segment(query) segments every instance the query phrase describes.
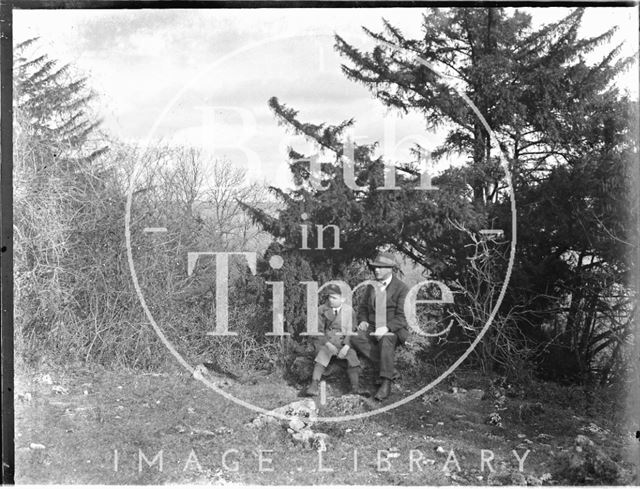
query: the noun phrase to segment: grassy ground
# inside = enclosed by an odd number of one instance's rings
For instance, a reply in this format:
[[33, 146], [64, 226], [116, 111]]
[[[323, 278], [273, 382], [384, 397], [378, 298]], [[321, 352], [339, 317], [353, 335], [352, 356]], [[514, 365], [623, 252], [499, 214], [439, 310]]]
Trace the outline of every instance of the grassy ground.
[[[217, 395], [185, 372], [176, 370], [153, 374], [125, 371], [116, 372], [78, 366], [70, 370], [41, 369], [37, 372], [20, 369], [16, 379], [16, 483], [164, 484], [186, 483], [415, 485], [486, 484], [567, 484], [557, 460], [563, 450], [572, 450], [576, 435], [585, 434], [622, 466], [625, 452], [634, 441], [613, 405], [595, 404], [596, 416], [585, 416], [581, 391], [563, 389], [551, 384], [534, 383], [526, 391], [500, 401], [485, 379], [475, 374], [461, 374], [420, 399], [383, 414], [356, 421], [323, 424], [315, 429], [329, 434], [329, 442], [320, 467], [318, 451], [294, 444], [286, 430], [277, 424], [254, 429], [244, 426], [257, 414]], [[296, 388], [286, 385], [276, 374], [263, 377], [256, 385], [232, 385], [227, 388], [242, 399], [269, 409], [300, 399]], [[453, 393], [453, 387], [486, 390], [484, 400]], [[400, 383], [395, 389], [391, 402], [418, 387]], [[487, 465], [481, 470], [482, 449], [493, 451], [492, 473]], [[500, 414], [501, 426], [489, 425], [486, 421], [491, 412]], [[521, 457], [529, 450], [521, 473], [513, 449]], [[329, 396], [340, 396], [338, 386], [329, 386]], [[227, 467], [223, 467], [223, 454], [228, 450]], [[358, 460], [354, 469], [354, 450]], [[535, 404], [540, 399], [543, 411]], [[460, 469], [452, 458], [452, 450]]]

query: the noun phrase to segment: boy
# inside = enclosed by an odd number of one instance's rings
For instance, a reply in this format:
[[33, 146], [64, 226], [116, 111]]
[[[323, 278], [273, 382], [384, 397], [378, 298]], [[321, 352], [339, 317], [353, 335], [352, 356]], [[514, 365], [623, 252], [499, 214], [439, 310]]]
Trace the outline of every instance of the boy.
[[319, 383], [325, 369], [328, 365], [332, 357], [336, 356], [340, 359], [347, 359], [347, 371], [351, 386], [351, 393], [368, 396], [369, 392], [361, 388], [359, 384], [360, 364], [356, 351], [350, 346], [350, 336], [343, 333], [343, 318], [351, 317], [351, 331], [356, 325], [356, 318], [355, 311], [349, 306], [344, 303], [340, 288], [336, 285], [327, 285], [328, 298], [318, 309], [319, 318], [318, 327], [323, 336], [318, 336], [315, 341], [316, 353], [312, 381], [305, 392], [309, 396], [319, 395]]

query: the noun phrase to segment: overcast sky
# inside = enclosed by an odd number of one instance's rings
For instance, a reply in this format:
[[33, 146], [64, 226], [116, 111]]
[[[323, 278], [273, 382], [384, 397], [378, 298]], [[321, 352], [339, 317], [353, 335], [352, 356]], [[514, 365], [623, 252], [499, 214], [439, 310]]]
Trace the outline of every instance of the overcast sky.
[[[291, 144], [298, 150], [309, 151], [300, 138], [288, 136], [284, 127], [278, 125], [266, 102], [272, 95], [298, 111], [301, 121], [335, 123], [353, 117], [357, 120], [354, 133], [357, 142], [383, 141], [382, 151], [391, 158], [405, 157], [410, 146], [417, 141], [431, 150], [440, 142], [440, 136], [425, 131], [425, 121], [416, 114], [401, 117], [389, 112], [361, 85], [347, 80], [338, 67], [343, 60], [333, 50], [333, 34], [337, 33], [351, 43], [363, 49], [372, 46], [372, 41], [360, 30], [363, 25], [374, 31], [380, 30], [383, 16], [409, 37], [420, 35], [420, 8], [386, 8], [381, 9], [359, 9], [103, 10], [14, 11], [14, 39], [18, 42], [40, 35], [43, 49], [53, 57], [73, 64], [90, 79], [90, 84], [100, 96], [99, 110], [104, 119], [104, 128], [115, 137], [139, 143], [162, 140], [204, 147], [215, 156], [227, 158], [248, 169], [251, 178], [280, 186], [290, 185], [286, 161], [286, 147]], [[585, 35], [599, 34], [616, 25], [620, 27], [612, 44], [626, 41], [625, 54], [633, 53], [638, 47], [638, 8], [587, 8], [581, 32]], [[564, 8], [528, 8], [536, 25], [562, 18], [569, 10]], [[626, 87], [636, 87], [637, 66], [621, 83]]]

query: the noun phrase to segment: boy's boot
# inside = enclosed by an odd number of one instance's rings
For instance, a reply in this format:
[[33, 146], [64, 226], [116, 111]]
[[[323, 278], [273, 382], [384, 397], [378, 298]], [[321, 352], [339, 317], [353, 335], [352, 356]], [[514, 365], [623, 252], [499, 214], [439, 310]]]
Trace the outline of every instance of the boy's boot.
[[316, 362], [314, 365], [314, 369], [312, 375], [312, 379], [311, 384], [307, 387], [306, 392], [306, 396], [315, 396], [319, 395], [319, 384], [323, 373], [326, 368], [320, 364]]
[[370, 392], [360, 386], [359, 378], [360, 376], [360, 367], [349, 367], [347, 370], [348, 375], [351, 387], [350, 393], [363, 396], [368, 397], [370, 396]]

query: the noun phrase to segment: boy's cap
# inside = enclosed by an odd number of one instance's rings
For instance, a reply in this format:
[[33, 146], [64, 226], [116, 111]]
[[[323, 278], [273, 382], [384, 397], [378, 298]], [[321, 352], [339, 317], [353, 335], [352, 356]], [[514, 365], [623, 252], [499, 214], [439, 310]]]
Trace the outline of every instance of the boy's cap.
[[325, 293], [328, 295], [337, 295], [341, 296], [342, 292], [339, 286], [334, 284], [329, 284], [325, 289]]

